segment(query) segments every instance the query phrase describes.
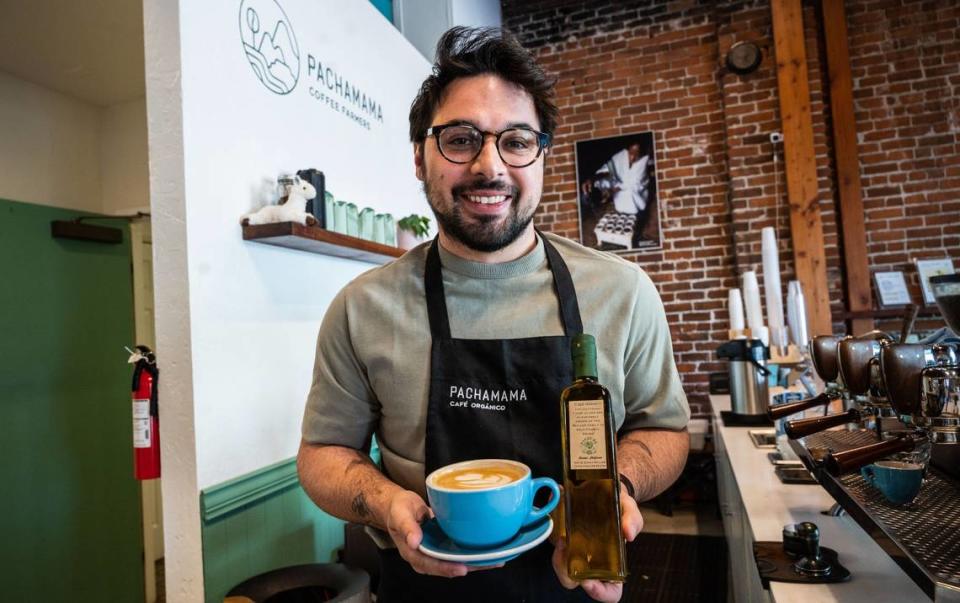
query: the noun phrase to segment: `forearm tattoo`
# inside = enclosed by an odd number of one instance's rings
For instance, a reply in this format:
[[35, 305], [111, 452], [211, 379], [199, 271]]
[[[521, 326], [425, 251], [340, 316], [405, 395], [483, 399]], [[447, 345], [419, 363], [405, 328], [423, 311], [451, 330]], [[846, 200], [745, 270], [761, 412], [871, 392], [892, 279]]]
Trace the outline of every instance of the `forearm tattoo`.
[[360, 492], [351, 502], [351, 510], [359, 517], [366, 518], [370, 515], [370, 511], [367, 505], [364, 493]]
[[[365, 492], [368, 480], [361, 478], [361, 490], [352, 500], [350, 504], [351, 511], [359, 518], [368, 519], [372, 514], [371, 510], [368, 505]], [[344, 473], [348, 474], [357, 469], [368, 466], [375, 467], [368, 456], [360, 456], [349, 462]]]

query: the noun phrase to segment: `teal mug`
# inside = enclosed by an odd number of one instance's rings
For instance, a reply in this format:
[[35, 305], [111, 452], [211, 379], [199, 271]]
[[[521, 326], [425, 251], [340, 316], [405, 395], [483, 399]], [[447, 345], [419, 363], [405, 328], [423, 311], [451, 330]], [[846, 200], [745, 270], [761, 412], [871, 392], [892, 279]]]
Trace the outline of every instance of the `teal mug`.
[[887, 500], [895, 504], [905, 504], [913, 501], [920, 491], [923, 480], [923, 466], [919, 464], [893, 460], [884, 460], [861, 468], [861, 474], [868, 483], [879, 490]]
[[[450, 539], [463, 547], [484, 548], [498, 546], [511, 540], [524, 527], [544, 519], [556, 506], [560, 498], [559, 486], [553, 479], [545, 477], [533, 478], [529, 467], [521, 462], [503, 459], [483, 459], [457, 463], [435, 470], [425, 479], [429, 502], [439, 526]], [[534, 495], [543, 487], [551, 490], [551, 499], [542, 507], [534, 507]]]

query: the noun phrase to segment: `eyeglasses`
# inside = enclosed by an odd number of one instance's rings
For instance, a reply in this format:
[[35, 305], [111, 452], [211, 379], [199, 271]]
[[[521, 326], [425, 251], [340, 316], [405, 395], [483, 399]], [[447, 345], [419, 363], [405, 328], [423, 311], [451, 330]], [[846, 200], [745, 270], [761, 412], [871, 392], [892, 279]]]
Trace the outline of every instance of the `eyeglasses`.
[[439, 151], [444, 158], [453, 163], [460, 164], [471, 163], [480, 155], [486, 136], [495, 136], [496, 146], [500, 157], [506, 165], [519, 168], [526, 167], [534, 163], [551, 141], [551, 135], [528, 128], [511, 128], [496, 132], [482, 131], [472, 125], [464, 124], [449, 124], [430, 127], [426, 132], [427, 137], [433, 136], [437, 141]]

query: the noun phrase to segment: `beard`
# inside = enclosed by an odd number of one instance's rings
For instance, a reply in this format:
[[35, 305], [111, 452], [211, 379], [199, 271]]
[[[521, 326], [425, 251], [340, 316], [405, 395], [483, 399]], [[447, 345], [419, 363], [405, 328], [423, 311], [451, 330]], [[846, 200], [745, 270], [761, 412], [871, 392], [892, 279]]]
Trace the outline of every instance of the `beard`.
[[[469, 184], [452, 187], [449, 207], [444, 208], [442, 192], [427, 177], [424, 187], [424, 193], [439, 225], [447, 235], [474, 251], [489, 253], [501, 250], [518, 239], [532, 221], [534, 213], [533, 207], [527, 213], [521, 213], [518, 187], [512, 187], [498, 181], [480, 181]], [[472, 216], [468, 219], [462, 210], [462, 195], [480, 189], [499, 191], [510, 196], [510, 209], [505, 217], [495, 216]]]

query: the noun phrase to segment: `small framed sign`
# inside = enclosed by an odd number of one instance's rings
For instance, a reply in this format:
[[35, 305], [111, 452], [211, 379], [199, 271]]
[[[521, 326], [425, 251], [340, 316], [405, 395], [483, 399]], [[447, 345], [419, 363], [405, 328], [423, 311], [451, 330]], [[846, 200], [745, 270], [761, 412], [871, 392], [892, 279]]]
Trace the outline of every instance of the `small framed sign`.
[[954, 274], [954, 269], [952, 259], [948, 258], [940, 258], [936, 259], [915, 260], [923, 297], [923, 301], [925, 305], [936, 305], [936, 300], [929, 282], [930, 277], [949, 274]]
[[873, 276], [878, 296], [880, 308], [901, 307], [912, 303], [903, 272], [897, 271], [890, 272], [875, 272]]

